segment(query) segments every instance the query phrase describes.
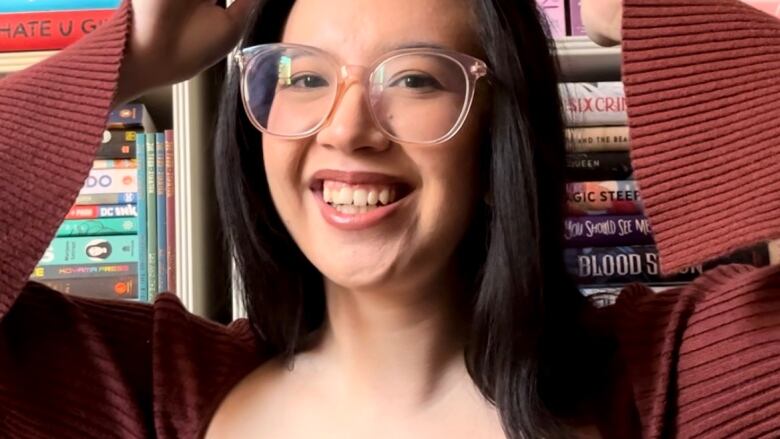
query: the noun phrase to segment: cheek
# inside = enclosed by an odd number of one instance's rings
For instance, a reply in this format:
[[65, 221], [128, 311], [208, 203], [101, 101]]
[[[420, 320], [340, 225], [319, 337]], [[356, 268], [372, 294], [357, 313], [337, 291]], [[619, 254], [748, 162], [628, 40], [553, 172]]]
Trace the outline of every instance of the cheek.
[[264, 139], [263, 148], [263, 163], [271, 196], [275, 206], [283, 222], [289, 225], [290, 219], [298, 217], [297, 213], [301, 205], [301, 174], [302, 158], [305, 148], [301, 145], [297, 145], [290, 142], [282, 142]]

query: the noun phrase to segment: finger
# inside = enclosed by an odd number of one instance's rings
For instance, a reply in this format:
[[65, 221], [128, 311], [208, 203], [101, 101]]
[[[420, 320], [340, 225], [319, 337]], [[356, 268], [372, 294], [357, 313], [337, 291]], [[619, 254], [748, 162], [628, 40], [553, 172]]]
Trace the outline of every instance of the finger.
[[227, 13], [229, 16], [236, 24], [240, 30], [241, 35], [251, 19], [256, 15], [256, 10], [260, 4], [260, 0], [234, 0], [232, 4], [227, 9]]

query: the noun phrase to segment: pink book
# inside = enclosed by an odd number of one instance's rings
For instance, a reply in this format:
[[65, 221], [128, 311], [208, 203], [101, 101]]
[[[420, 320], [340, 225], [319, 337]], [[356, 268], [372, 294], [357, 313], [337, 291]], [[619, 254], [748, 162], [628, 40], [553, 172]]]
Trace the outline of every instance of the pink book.
[[536, 0], [539, 7], [544, 13], [550, 26], [550, 30], [553, 38], [561, 38], [566, 36], [566, 23], [565, 0]]
[[176, 229], [175, 199], [174, 164], [174, 134], [172, 130], [167, 130], [164, 132], [165, 138], [164, 148], [165, 156], [165, 179], [166, 185], [165, 189], [166, 203], [166, 232], [167, 247], [166, 251], [167, 265], [167, 291], [176, 294], [176, 237], [175, 233]]

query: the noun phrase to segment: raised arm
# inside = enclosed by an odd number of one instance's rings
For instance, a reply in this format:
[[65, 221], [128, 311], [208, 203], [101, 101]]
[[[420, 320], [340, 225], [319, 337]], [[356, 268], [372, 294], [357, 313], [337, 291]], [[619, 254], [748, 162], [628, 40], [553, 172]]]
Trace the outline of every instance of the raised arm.
[[227, 10], [205, 0], [125, 0], [113, 18], [88, 36], [67, 49], [36, 65], [0, 80], [0, 320], [13, 304], [86, 179], [103, 132], [107, 116], [112, 105], [132, 98], [151, 88], [189, 78], [220, 59], [237, 43], [255, 0], [240, 0]]

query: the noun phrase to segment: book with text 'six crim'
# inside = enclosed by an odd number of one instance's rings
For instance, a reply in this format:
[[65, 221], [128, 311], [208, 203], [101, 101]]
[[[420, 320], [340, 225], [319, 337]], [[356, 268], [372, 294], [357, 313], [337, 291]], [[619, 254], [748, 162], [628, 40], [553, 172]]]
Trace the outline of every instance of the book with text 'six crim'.
[[102, 24], [112, 17], [115, 11], [110, 9], [55, 12], [33, 12], [0, 14], [0, 52], [55, 50], [62, 49], [93, 31]]
[[98, 9], [117, 9], [121, 0], [2, 0], [0, 3], [0, 14], [11, 13], [29, 12], [56, 11], [91, 10]]

